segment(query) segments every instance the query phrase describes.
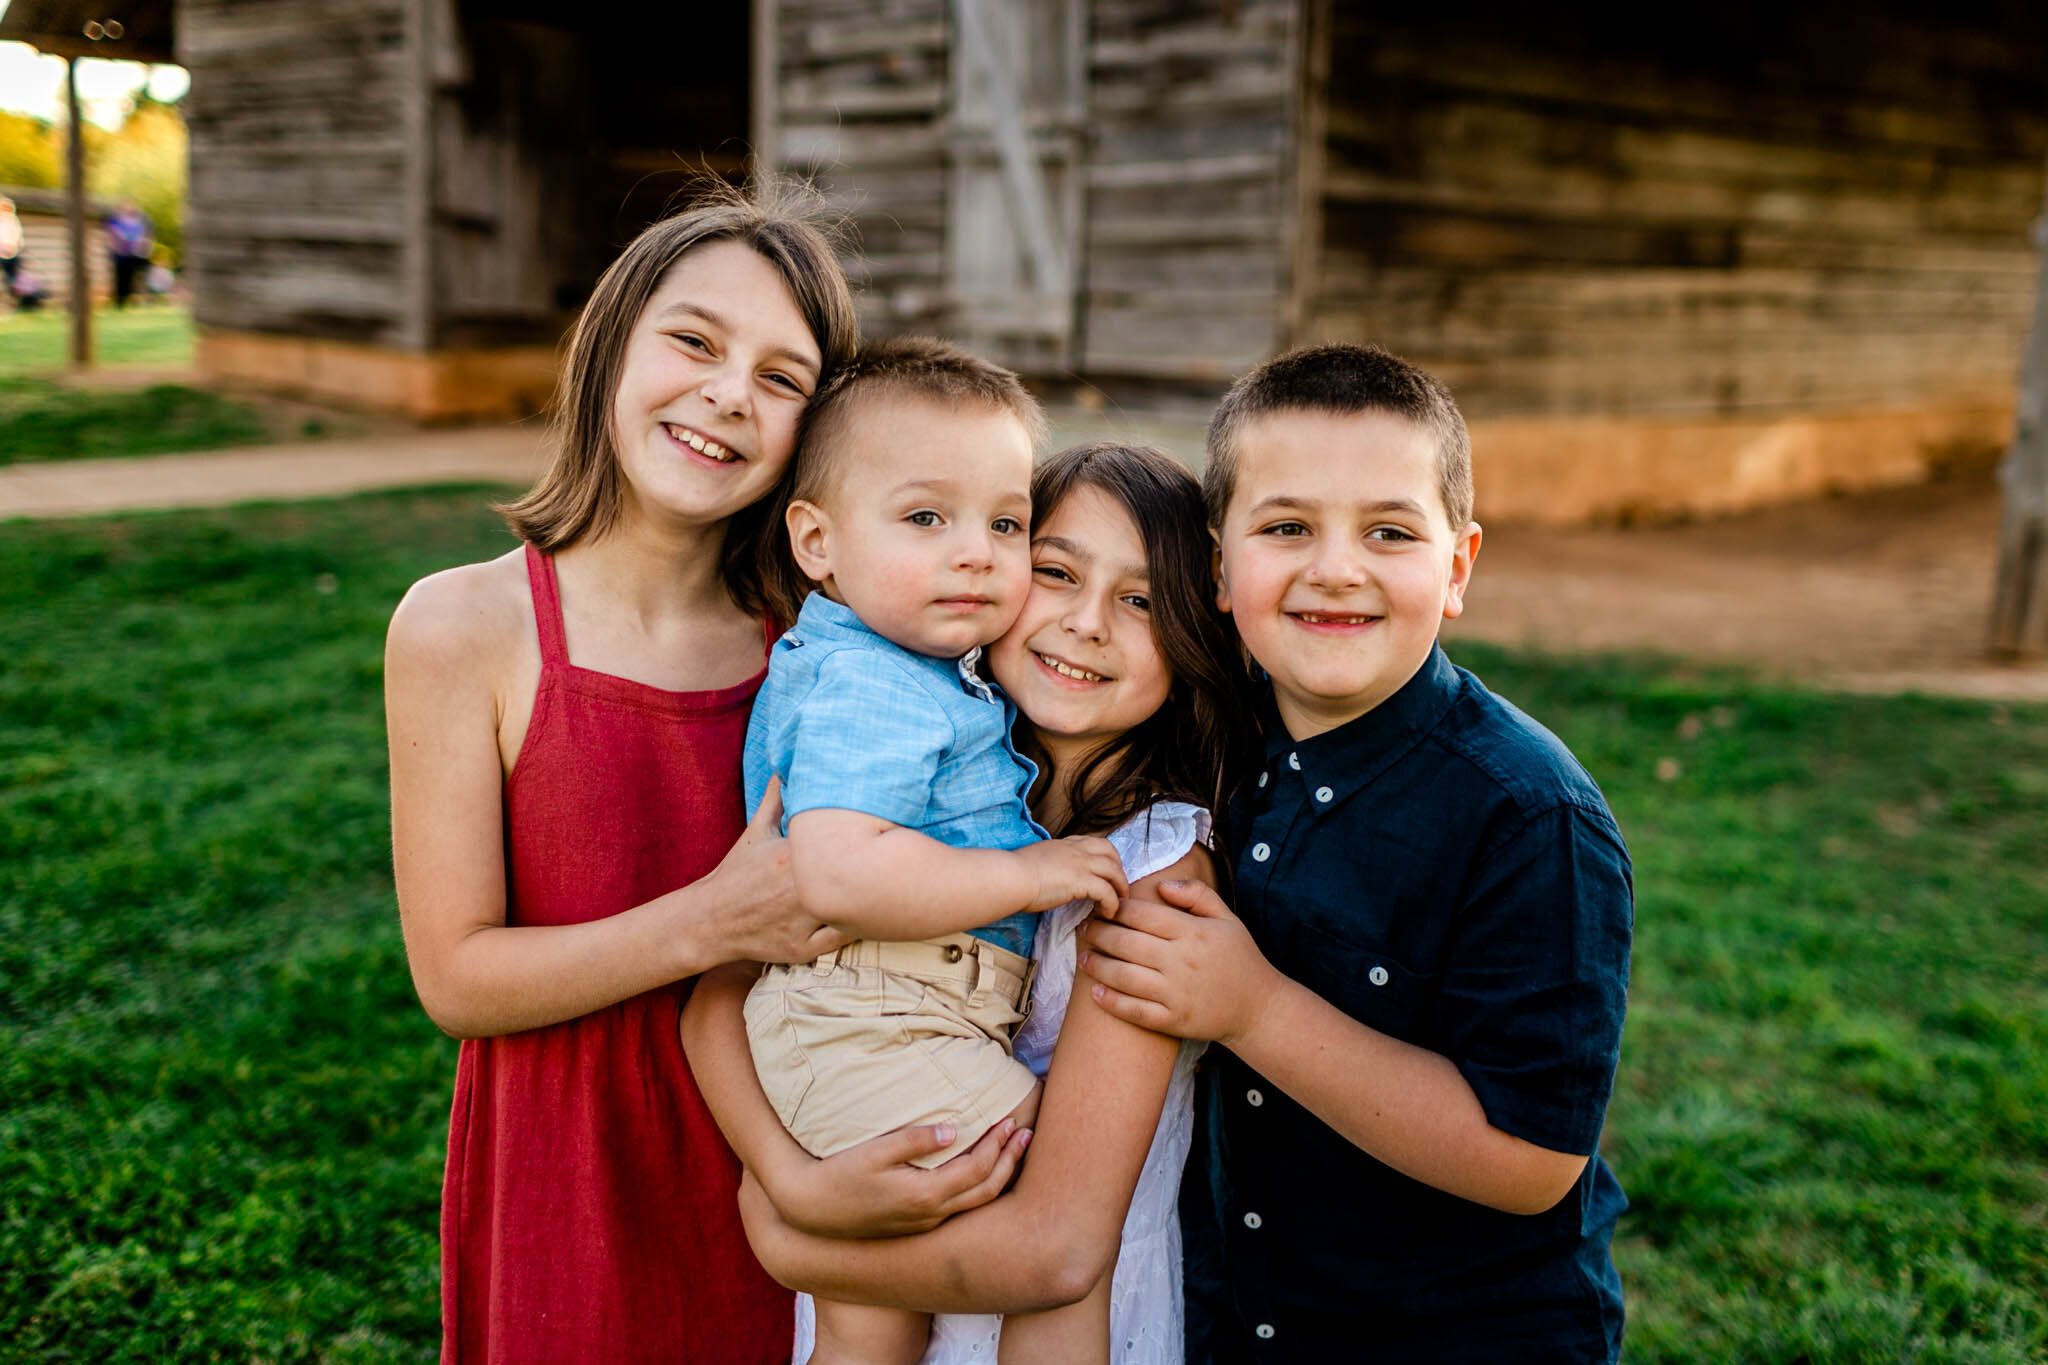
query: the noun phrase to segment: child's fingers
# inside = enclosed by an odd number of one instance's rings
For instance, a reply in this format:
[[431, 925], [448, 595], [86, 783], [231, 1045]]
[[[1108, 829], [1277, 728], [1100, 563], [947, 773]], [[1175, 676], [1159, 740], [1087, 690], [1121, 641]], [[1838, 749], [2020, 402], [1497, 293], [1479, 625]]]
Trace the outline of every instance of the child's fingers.
[[[955, 1131], [947, 1125], [921, 1125], [894, 1131], [859, 1144], [857, 1149], [864, 1165], [880, 1170], [906, 1165], [914, 1160], [940, 1151], [951, 1145], [955, 1138]], [[958, 1161], [965, 1161], [970, 1152], [938, 1169], [949, 1170]]]
[[1127, 995], [1099, 982], [1091, 987], [1091, 999], [1106, 1012], [1128, 1023], [1157, 1032], [1168, 1032], [1172, 1017], [1166, 1007], [1154, 1001]]
[[1159, 883], [1159, 894], [1165, 903], [1201, 916], [1210, 917], [1230, 917], [1229, 909], [1215, 889], [1197, 880], [1173, 880]]
[[1187, 928], [1187, 916], [1181, 911], [1148, 900], [1127, 897], [1120, 901], [1116, 915], [1103, 917], [1157, 938], [1170, 939], [1179, 937]]
[[[947, 1173], [976, 1157], [975, 1165], [967, 1169], [979, 1172], [979, 1178], [971, 1184], [953, 1191], [940, 1206], [939, 1214], [941, 1218], [981, 1206], [996, 1198], [1007, 1187], [1014, 1176], [1031, 1137], [1031, 1129], [1017, 1128], [1006, 1119], [1003, 1124], [991, 1129], [970, 1151], [938, 1168], [940, 1173]], [[986, 1169], [982, 1170], [984, 1148], [992, 1152], [992, 1158], [986, 1161]]]
[[740, 842], [776, 837], [779, 832], [783, 808], [779, 776], [770, 778], [761, 801], [743, 833]]
[[1165, 1000], [1167, 980], [1165, 974], [1154, 966], [1135, 962], [1102, 951], [1090, 950], [1082, 954], [1077, 964], [1080, 970], [1098, 982], [1127, 995], [1158, 1001]]

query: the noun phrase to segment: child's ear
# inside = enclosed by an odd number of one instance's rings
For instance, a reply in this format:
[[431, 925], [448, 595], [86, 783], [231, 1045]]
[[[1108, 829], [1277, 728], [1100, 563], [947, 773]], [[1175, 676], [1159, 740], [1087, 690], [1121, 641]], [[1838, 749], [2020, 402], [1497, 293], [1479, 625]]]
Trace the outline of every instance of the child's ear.
[[829, 514], [815, 504], [805, 500], [793, 500], [786, 509], [785, 520], [793, 558], [802, 572], [814, 582], [824, 582], [831, 574], [831, 530]]
[[1444, 619], [1454, 619], [1462, 614], [1464, 593], [1469, 582], [1482, 540], [1482, 528], [1477, 522], [1470, 522], [1459, 535], [1454, 545], [1450, 576], [1446, 587], [1443, 610]]
[[1227, 615], [1231, 610], [1229, 591], [1223, 572], [1220, 541], [1217, 533], [1213, 528], [1210, 533], [1212, 541], [1211, 571], [1214, 588], [1216, 608]]

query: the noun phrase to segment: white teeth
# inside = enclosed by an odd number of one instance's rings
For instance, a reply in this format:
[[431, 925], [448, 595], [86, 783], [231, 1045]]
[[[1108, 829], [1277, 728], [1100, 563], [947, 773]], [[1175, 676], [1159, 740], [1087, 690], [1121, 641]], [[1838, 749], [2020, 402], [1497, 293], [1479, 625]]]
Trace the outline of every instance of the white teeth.
[[736, 458], [733, 452], [714, 441], [687, 430], [672, 426], [666, 428], [674, 438], [708, 457], [721, 462], [729, 462]]
[[1051, 656], [1040, 654], [1036, 656], [1050, 668], [1063, 676], [1085, 681], [1106, 681], [1105, 677], [1077, 668]]

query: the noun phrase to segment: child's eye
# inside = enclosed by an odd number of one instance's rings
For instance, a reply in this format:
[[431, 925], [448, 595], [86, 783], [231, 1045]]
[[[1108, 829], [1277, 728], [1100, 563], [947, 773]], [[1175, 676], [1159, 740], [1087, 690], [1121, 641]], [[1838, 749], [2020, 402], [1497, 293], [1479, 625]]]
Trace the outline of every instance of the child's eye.
[[1368, 538], [1378, 539], [1390, 542], [1410, 542], [1418, 538], [1403, 528], [1392, 526], [1380, 526], [1372, 529], [1368, 534]]
[[1009, 535], [1021, 533], [1025, 528], [1021, 520], [1014, 517], [1005, 516], [996, 518], [991, 524], [991, 529], [1001, 535]]
[[1308, 528], [1298, 521], [1284, 521], [1268, 525], [1260, 530], [1261, 535], [1285, 538], [1293, 538], [1308, 535]]
[[1034, 566], [1033, 572], [1059, 582], [1070, 583], [1074, 580], [1064, 567], [1057, 564], [1047, 563]]
[[694, 350], [709, 351], [709, 344], [704, 338], [697, 334], [689, 332], [671, 333], [673, 338], [682, 344]]
[[940, 515], [935, 511], [928, 509], [919, 509], [908, 514], [906, 519], [913, 524], [922, 527], [933, 527], [939, 525], [941, 520]]
[[1126, 604], [1138, 611], [1149, 613], [1150, 605], [1149, 597], [1143, 594], [1127, 594], [1121, 600]]
[[770, 382], [782, 387], [800, 397], [807, 397], [802, 385], [792, 376], [775, 371], [767, 376]]

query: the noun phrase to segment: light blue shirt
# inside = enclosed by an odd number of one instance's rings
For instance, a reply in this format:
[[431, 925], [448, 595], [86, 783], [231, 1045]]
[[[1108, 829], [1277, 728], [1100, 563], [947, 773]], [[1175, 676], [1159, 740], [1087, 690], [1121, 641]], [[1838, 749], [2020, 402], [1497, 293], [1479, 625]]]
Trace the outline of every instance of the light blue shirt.
[[[1016, 751], [1010, 735], [1015, 710], [1003, 695], [973, 672], [979, 649], [960, 659], [935, 658], [902, 648], [868, 628], [850, 609], [815, 591], [806, 601], [794, 626], [772, 648], [766, 678], [754, 704], [745, 748], [744, 773], [748, 810], [757, 807], [771, 776], [781, 777], [785, 834], [790, 820], [808, 809], [857, 810], [956, 847], [1013, 850], [1049, 836], [1030, 816], [1026, 799], [1036, 768]], [[971, 931], [975, 936], [1029, 957], [1038, 916], [1018, 912]]]

